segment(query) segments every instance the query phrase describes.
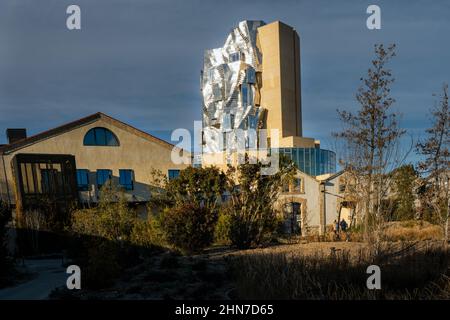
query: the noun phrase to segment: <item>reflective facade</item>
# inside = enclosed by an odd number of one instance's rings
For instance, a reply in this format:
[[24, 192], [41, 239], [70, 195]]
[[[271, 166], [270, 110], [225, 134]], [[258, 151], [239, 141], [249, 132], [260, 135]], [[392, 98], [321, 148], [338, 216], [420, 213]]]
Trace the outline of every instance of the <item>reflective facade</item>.
[[[223, 140], [231, 140], [238, 130], [245, 135], [247, 147], [256, 147], [256, 139], [253, 134], [248, 134], [249, 129], [256, 130], [262, 116], [262, 110], [260, 106], [260, 90], [261, 84], [260, 77], [262, 56], [257, 47], [257, 28], [265, 24], [261, 21], [242, 21], [234, 28], [228, 36], [223, 47], [205, 51], [203, 70], [201, 74], [201, 90], [203, 98], [203, 142], [203, 152], [219, 152], [224, 150]], [[236, 146], [228, 145], [231, 151]]]
[[[252, 150], [266, 145], [287, 155], [294, 160], [299, 169], [312, 176], [336, 172], [336, 158], [333, 152], [321, 149], [319, 141], [303, 136], [302, 120], [300, 53], [300, 38], [295, 29], [279, 21], [267, 24], [262, 21], [242, 21], [229, 32], [223, 47], [206, 50], [204, 55], [203, 68], [201, 75], [201, 87], [203, 114], [202, 154], [200, 163], [217, 165], [213, 160], [215, 154], [219, 160], [224, 153], [227, 158], [237, 151]], [[267, 130], [267, 136], [259, 135], [262, 129]], [[256, 141], [261, 138], [268, 141]]]
[[280, 148], [279, 153], [284, 155], [293, 160], [299, 169], [304, 172], [310, 175], [315, 176], [336, 172], [336, 156], [334, 152], [327, 150], [316, 148]]

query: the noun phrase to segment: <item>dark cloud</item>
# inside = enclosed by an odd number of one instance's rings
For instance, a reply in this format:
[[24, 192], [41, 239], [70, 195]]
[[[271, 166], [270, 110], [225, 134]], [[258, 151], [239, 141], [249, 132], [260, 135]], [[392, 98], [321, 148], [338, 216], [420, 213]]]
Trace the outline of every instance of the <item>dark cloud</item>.
[[[321, 139], [326, 147], [332, 147], [331, 131], [339, 126], [335, 111], [337, 107], [355, 109], [354, 94], [372, 56], [374, 43], [398, 43], [398, 54], [391, 66], [396, 77], [393, 94], [397, 100], [396, 107], [403, 115], [403, 125], [418, 134], [429, 124], [425, 113], [433, 103], [432, 93], [439, 92], [443, 81], [450, 81], [449, 42], [450, 26], [447, 15], [450, 10], [450, 3], [446, 0], [429, 2], [421, 1], [288, 1], [219, 1], [69, 0], [2, 0], [0, 4], [0, 130], [10, 127], [27, 127], [32, 134], [100, 110], [144, 130], [157, 133], [167, 139], [169, 130], [179, 127], [191, 128], [194, 120], [200, 120], [199, 74], [202, 62], [203, 50], [222, 45], [228, 32], [238, 21], [246, 19], [261, 19], [267, 22], [281, 20], [296, 28], [301, 37], [303, 118], [304, 135]], [[366, 7], [374, 2], [382, 7], [382, 30], [370, 31], [365, 27]], [[82, 31], [68, 31], [65, 26], [66, 9], [69, 4], [79, 4], [82, 10]], [[4, 134], [0, 132], [0, 143], [5, 141]]]

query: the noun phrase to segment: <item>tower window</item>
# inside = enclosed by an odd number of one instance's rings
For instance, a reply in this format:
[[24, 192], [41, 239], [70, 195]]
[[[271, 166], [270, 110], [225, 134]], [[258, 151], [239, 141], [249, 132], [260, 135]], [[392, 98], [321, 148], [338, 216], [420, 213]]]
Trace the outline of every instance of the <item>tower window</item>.
[[213, 84], [213, 91], [214, 101], [221, 101], [223, 97], [222, 95], [222, 91], [219, 85], [217, 84]]
[[209, 70], [208, 68], [208, 77], [212, 82], [214, 79], [215, 70], [214, 68], [210, 68]]
[[248, 105], [248, 87], [244, 84], [243, 83], [241, 90], [241, 98], [242, 106], [245, 107]]
[[240, 60], [240, 54], [239, 52], [235, 52], [230, 54], [230, 59], [229, 57], [230, 62], [235, 62]]
[[249, 68], [246, 69], [246, 73], [247, 83], [251, 84], [255, 84], [256, 82], [256, 76], [255, 71], [254, 69], [249, 67]]

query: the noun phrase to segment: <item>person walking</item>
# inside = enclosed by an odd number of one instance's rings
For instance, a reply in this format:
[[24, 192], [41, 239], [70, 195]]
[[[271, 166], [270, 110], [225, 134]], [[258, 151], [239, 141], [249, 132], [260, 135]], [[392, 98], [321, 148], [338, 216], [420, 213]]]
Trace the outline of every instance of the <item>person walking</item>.
[[334, 232], [336, 241], [338, 238], [339, 240], [339, 229], [340, 227], [339, 222], [338, 220], [334, 220]]
[[345, 220], [343, 218], [339, 224], [340, 224], [340, 227], [345, 236], [346, 241], [348, 241], [347, 231], [346, 233], [346, 231], [348, 226]]

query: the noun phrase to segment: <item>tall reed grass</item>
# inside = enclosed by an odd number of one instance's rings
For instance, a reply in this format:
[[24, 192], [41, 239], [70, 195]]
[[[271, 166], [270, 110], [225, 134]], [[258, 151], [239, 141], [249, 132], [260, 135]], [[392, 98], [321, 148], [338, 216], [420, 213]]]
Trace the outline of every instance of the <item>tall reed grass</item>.
[[[234, 256], [228, 261], [235, 284], [237, 298], [244, 299], [320, 299], [343, 300], [366, 299], [450, 299], [450, 290], [449, 253], [447, 249], [439, 247], [418, 248], [405, 245], [403, 249], [385, 249], [382, 254], [375, 256], [366, 251], [362, 251], [351, 257], [348, 251], [335, 251], [330, 254], [318, 253], [309, 256], [292, 253], [246, 254]], [[366, 281], [369, 276], [366, 272], [368, 265], [377, 264], [381, 270], [381, 290], [367, 290]]]

